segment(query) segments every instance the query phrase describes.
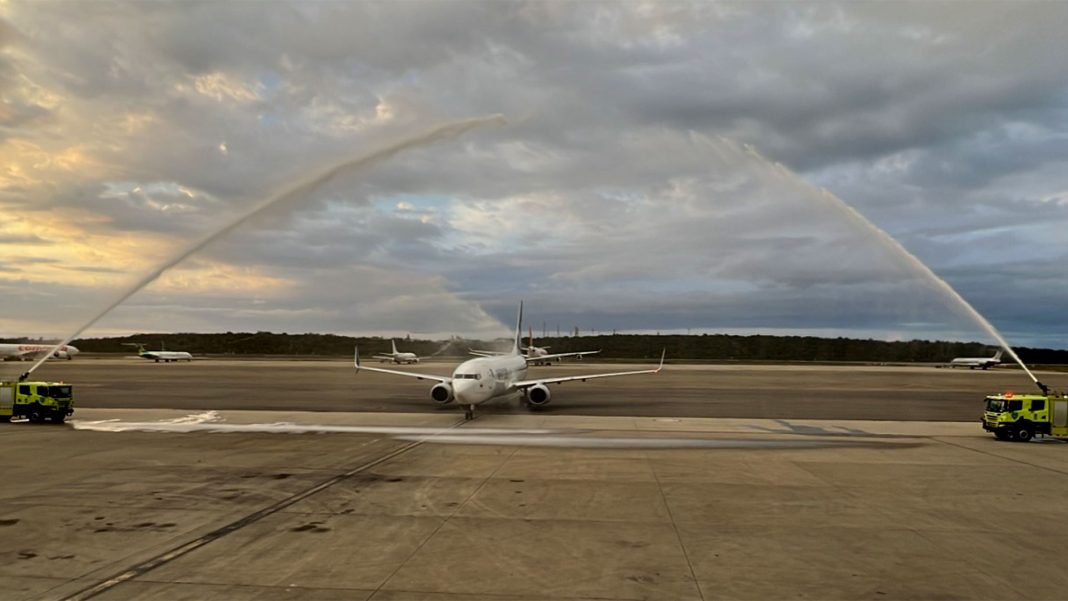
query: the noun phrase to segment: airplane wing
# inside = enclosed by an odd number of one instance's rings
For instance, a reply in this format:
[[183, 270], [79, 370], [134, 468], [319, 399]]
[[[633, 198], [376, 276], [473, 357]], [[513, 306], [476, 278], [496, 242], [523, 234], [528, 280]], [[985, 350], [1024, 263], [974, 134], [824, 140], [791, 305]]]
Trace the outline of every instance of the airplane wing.
[[477, 356], [486, 357], [490, 357], [499, 356], [505, 354], [504, 352], [494, 351], [481, 350], [469, 349], [469, 354]]
[[139, 357], [151, 359], [159, 359], [160, 357], [154, 353], [149, 351], [139, 353]]
[[371, 358], [380, 359], [393, 359], [394, 357], [393, 355], [389, 354], [376, 354]]
[[425, 380], [431, 380], [446, 383], [451, 383], [453, 378], [421, 373], [372, 367], [369, 367], [361, 365], [357, 346], [354, 353], [354, 366], [357, 372], [364, 370], [390, 374], [410, 377]]
[[531, 361], [541, 361], [569, 357], [581, 356], [601, 353], [600, 349], [595, 351], [568, 352], [564, 353], [550, 354], [532, 357], [528, 357]]
[[579, 380], [584, 381], [591, 379], [623, 376], [645, 374], [658, 373], [662, 370], [666, 349], [662, 353], [661, 359], [658, 367], [653, 369], [586, 375], [559, 377], [519, 381], [514, 384], [515, 388], [520, 389], [527, 388], [539, 384], [553, 384]]

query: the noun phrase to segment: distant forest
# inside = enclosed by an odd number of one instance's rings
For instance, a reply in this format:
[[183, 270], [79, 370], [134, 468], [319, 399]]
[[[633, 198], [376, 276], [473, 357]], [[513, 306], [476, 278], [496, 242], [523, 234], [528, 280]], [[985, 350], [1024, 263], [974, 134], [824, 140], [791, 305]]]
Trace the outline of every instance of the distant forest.
[[[992, 355], [995, 347], [981, 343], [915, 340], [899, 342], [839, 338], [757, 335], [607, 335], [539, 338], [534, 342], [540, 346], [550, 346], [552, 352], [602, 349], [599, 359], [654, 360], [665, 347], [669, 360], [724, 361], [909, 362], [946, 362], [957, 356], [979, 357]], [[175, 334], [149, 333], [123, 337], [77, 339], [72, 343], [84, 352], [134, 353], [135, 349], [122, 343], [141, 343], [151, 350], [159, 349], [188, 351], [196, 355], [250, 355], [349, 356], [357, 344], [363, 357], [390, 350], [390, 339], [378, 337], [353, 337], [328, 334], [227, 333], [210, 334], [181, 333]], [[505, 349], [510, 342], [455, 339], [444, 341], [397, 338], [398, 350], [417, 353], [420, 357], [431, 356], [455, 357], [467, 355], [468, 349]], [[1068, 364], [1068, 350], [1038, 349], [1016, 347], [1018, 353], [1027, 364]]]

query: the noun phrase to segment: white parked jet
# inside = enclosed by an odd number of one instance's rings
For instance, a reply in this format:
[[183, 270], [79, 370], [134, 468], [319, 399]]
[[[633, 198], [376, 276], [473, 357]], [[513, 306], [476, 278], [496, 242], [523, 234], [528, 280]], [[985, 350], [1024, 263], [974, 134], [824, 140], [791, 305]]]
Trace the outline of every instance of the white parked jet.
[[658, 373], [663, 369], [664, 353], [658, 367], [654, 369], [572, 376], [526, 379], [529, 358], [520, 353], [522, 303], [520, 303], [513, 350], [505, 354], [479, 357], [465, 361], [456, 368], [451, 376], [441, 376], [365, 366], [361, 365], [357, 347], [354, 360], [356, 371], [365, 370], [434, 381], [438, 382], [430, 390], [431, 399], [440, 404], [456, 403], [465, 407], [465, 418], [472, 419], [476, 406], [490, 400], [516, 394], [522, 394], [527, 403], [536, 408], [550, 403], [551, 397], [548, 385], [572, 381], [585, 381], [589, 379]]
[[398, 352], [395, 344], [395, 340], [391, 339], [392, 353], [383, 353], [373, 356], [383, 362], [392, 362], [396, 364], [406, 363], [410, 364], [419, 362], [419, 358], [415, 353], [409, 352]]
[[164, 350], [154, 351], [150, 351], [145, 349], [144, 345], [137, 343], [122, 343], [128, 346], [136, 346], [138, 349], [138, 356], [145, 359], [153, 360], [156, 362], [164, 361], [162, 362], [192, 361], [193, 357], [189, 352], [179, 351], [168, 351]]
[[954, 358], [949, 364], [950, 368], [957, 367], [967, 367], [974, 370], [977, 367], [985, 370], [1001, 363], [1002, 351], [998, 350], [993, 357], [985, 358]]
[[[38, 358], [52, 350], [55, 344], [44, 344], [6, 343], [0, 345], [0, 359], [14, 358], [21, 361]], [[62, 345], [54, 352], [53, 357], [55, 358], [71, 360], [75, 354], [81, 352], [76, 347], [68, 345]]]
[[[581, 358], [582, 356], [600, 353], [601, 350], [570, 352], [551, 354], [547, 350], [551, 347], [538, 347], [534, 346], [534, 341], [532, 327], [529, 331], [529, 344], [525, 347], [521, 347], [521, 352], [528, 360], [528, 365], [548, 365], [554, 360], [558, 361], [563, 358], [570, 357], [576, 357]], [[470, 354], [483, 357], [501, 356], [509, 353], [506, 352], [481, 350], [469, 350]]]

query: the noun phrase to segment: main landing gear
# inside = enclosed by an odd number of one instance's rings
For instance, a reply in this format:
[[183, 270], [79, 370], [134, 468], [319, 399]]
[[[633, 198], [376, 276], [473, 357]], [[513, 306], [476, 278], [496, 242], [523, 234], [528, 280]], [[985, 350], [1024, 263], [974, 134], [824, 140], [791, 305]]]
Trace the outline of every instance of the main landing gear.
[[469, 421], [474, 419], [474, 415], [475, 405], [471, 404], [473, 405], [468, 405], [465, 409], [465, 420]]

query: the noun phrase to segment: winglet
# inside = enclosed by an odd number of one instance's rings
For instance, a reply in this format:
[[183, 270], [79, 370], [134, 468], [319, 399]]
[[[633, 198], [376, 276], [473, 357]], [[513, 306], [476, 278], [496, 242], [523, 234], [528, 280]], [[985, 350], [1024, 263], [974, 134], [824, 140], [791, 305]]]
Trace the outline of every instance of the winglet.
[[662, 370], [664, 363], [664, 359], [666, 355], [666, 348], [662, 349], [662, 354], [658, 368], [656, 369], [654, 373], [658, 373]]
[[354, 366], [357, 372], [360, 368], [360, 361], [358, 349], [358, 346], [354, 346]]
[[520, 300], [515, 335], [514, 354], [518, 355], [521, 354], [520, 348], [521, 346], [521, 331], [523, 311], [523, 301]]

